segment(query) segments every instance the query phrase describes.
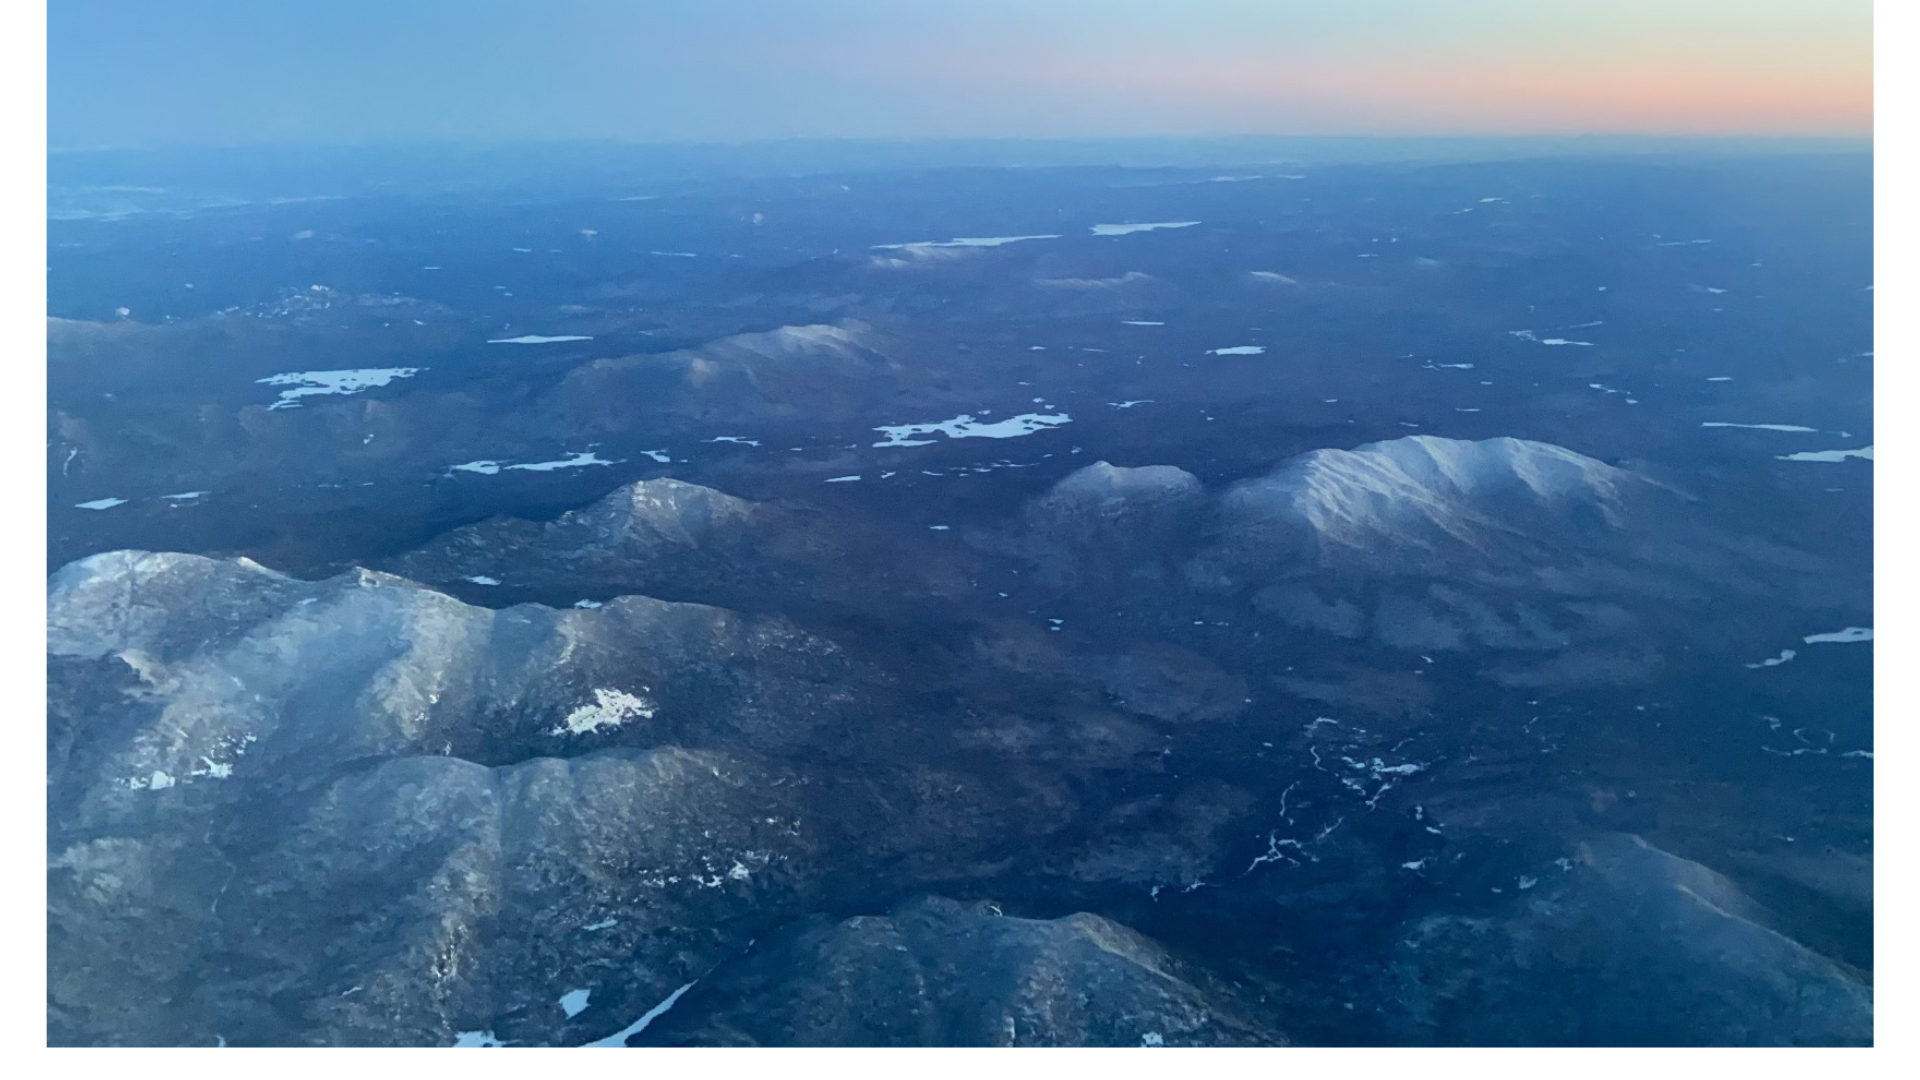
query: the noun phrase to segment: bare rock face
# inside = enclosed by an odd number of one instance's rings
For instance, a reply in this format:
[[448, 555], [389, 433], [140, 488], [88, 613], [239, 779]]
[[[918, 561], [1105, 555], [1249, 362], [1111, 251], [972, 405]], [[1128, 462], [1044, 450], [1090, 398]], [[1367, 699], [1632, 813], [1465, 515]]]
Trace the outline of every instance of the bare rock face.
[[1586, 842], [1560, 882], [1550, 882], [1494, 917], [1430, 916], [1413, 924], [1399, 944], [1395, 963], [1404, 1039], [1451, 1045], [1871, 1045], [1873, 1029], [1871, 988], [1855, 974], [1782, 934], [1774, 917], [1723, 876], [1627, 835], [1610, 835]]
[[1286, 1043], [1280, 1034], [1249, 1018], [1230, 993], [1136, 932], [1085, 912], [1047, 921], [1008, 917], [991, 903], [963, 904], [934, 896], [910, 903], [885, 916], [863, 916], [836, 922], [820, 917], [791, 927], [695, 986], [635, 1043], [687, 1046], [1272, 1046]]

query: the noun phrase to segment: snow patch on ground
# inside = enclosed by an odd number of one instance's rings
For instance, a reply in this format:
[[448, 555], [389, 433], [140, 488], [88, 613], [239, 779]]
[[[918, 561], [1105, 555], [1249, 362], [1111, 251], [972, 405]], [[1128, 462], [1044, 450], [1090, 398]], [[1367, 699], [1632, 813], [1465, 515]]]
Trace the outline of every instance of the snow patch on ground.
[[592, 340], [592, 336], [570, 335], [523, 335], [518, 337], [503, 339], [489, 339], [487, 343], [494, 344], [541, 344]]

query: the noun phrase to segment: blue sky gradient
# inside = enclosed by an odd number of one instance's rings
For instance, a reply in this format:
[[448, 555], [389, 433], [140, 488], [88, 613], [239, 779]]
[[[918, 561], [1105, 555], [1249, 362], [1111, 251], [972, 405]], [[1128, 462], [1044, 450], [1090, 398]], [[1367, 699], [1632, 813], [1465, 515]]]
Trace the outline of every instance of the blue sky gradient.
[[53, 0], [48, 9], [49, 143], [56, 148], [458, 140], [588, 139], [733, 141], [801, 137], [1040, 137], [1255, 134], [1498, 135], [1603, 133], [1868, 135], [1872, 126], [1872, 4], [1867, 0], [985, 0], [948, 5], [897, 0], [540, 0], [168, 0]]

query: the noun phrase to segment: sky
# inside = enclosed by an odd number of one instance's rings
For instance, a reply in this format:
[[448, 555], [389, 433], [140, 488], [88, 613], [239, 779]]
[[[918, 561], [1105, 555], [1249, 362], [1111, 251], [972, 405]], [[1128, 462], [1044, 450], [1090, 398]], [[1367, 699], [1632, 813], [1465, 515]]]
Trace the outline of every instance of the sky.
[[728, 142], [776, 138], [1039, 138], [1239, 135], [1870, 135], [1872, 128], [1872, 0], [965, 0], [326, 0], [51, 0], [48, 7], [48, 143], [55, 148], [591, 139]]

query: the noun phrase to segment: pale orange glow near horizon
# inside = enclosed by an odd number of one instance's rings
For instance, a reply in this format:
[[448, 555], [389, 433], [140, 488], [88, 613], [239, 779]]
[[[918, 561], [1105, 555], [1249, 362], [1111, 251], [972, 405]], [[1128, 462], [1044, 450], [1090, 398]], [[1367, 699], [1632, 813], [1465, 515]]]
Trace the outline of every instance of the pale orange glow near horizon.
[[873, 97], [872, 109], [900, 126], [939, 123], [955, 134], [1198, 133], [1208, 134], [1870, 136], [1874, 125], [1871, 7], [1852, 0], [1556, 0], [1465, 0], [1458, 4], [1369, 0], [1315, 13], [1298, 4], [1197, 0], [1191, 7], [1120, 0], [1103, 9], [1070, 1], [982, 18], [976, 10], [943, 17], [937, 32], [897, 14], [860, 29], [794, 24], [751, 41], [681, 40], [678, 69], [691, 72], [744, 52], [762, 76], [791, 83], [795, 91]]
[[987, 58], [972, 50], [905, 51], [882, 57], [845, 52], [834, 57], [844, 68], [880, 83], [897, 80], [936, 85], [959, 98], [973, 96], [988, 108], [1009, 94], [1031, 103], [1106, 101], [1155, 115], [1181, 116], [1220, 132], [1279, 133], [1312, 130], [1384, 134], [1444, 134], [1871, 135], [1873, 124], [1872, 66], [1825, 62], [1806, 54], [1687, 57], [1642, 48], [1639, 55], [1596, 55], [1568, 61], [1523, 57], [1465, 59], [1456, 55], [1221, 57], [1164, 49], [1129, 56], [1000, 48]]
[[1322, 67], [1278, 62], [1264, 66], [1216, 66], [1204, 71], [1165, 72], [1165, 78], [1135, 70], [1120, 85], [1167, 94], [1252, 119], [1264, 109], [1280, 111], [1303, 104], [1385, 133], [1415, 133], [1439, 129], [1463, 133], [1565, 134], [1569, 133], [1746, 134], [1870, 134], [1873, 104], [1871, 73], [1837, 73], [1814, 70], [1761, 71], [1726, 65], [1697, 65], [1683, 70], [1656, 64], [1613, 64], [1571, 68], [1536, 62], [1478, 66], [1440, 64]]

